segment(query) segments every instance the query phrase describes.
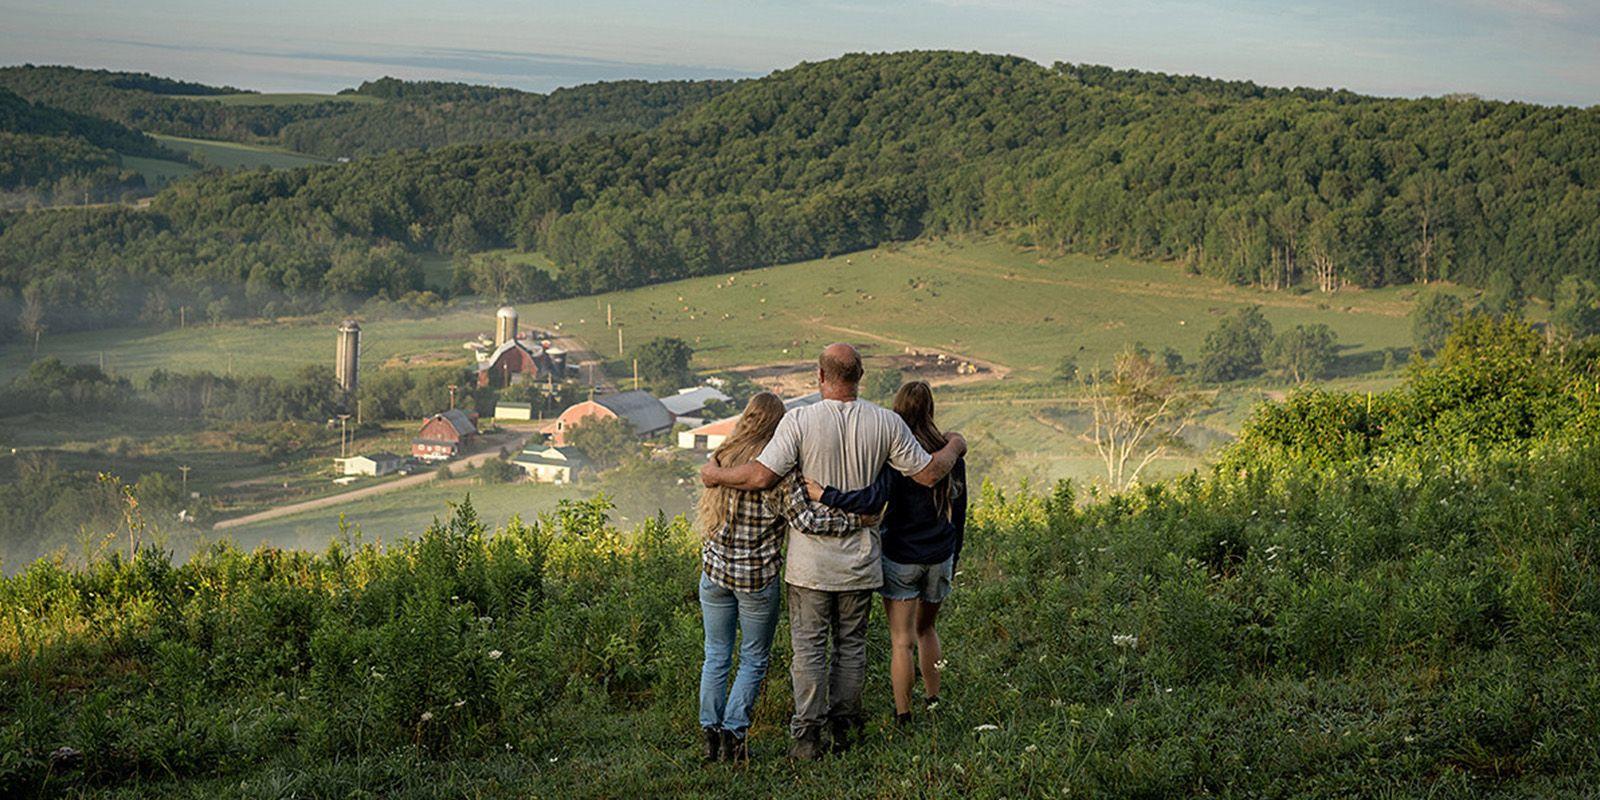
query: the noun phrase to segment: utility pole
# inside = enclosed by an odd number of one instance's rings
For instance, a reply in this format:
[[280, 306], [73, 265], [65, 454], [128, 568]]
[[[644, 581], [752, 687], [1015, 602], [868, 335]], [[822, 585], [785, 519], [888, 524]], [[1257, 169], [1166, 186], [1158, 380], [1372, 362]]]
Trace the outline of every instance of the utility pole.
[[346, 457], [346, 433], [347, 429], [346, 424], [351, 415], [347, 414], [339, 414], [338, 417], [341, 423], [341, 459]]

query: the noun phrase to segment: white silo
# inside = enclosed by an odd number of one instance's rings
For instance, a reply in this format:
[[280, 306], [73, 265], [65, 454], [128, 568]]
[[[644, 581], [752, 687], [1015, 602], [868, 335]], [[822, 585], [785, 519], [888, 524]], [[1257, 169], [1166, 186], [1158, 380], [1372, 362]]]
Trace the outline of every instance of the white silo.
[[516, 310], [508, 305], [500, 308], [497, 313], [495, 343], [497, 348], [505, 343], [516, 339], [518, 327], [518, 318]]

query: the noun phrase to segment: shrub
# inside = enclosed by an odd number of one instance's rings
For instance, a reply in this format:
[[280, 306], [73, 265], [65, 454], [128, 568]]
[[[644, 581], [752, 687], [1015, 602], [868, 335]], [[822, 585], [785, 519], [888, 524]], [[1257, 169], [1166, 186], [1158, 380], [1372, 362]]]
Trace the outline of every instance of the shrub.
[[1262, 314], [1260, 308], [1252, 306], [1240, 310], [1233, 315], [1223, 319], [1207, 336], [1202, 347], [1199, 365], [1199, 377], [1205, 382], [1224, 382], [1251, 377], [1260, 373], [1268, 350], [1273, 340], [1272, 326]]

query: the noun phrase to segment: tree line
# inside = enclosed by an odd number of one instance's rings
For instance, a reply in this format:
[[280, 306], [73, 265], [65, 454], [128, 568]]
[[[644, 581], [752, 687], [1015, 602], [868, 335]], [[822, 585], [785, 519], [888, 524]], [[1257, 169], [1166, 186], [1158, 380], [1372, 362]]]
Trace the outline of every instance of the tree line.
[[240, 89], [169, 80], [146, 74], [28, 65], [0, 69], [0, 85], [32, 101], [148, 131], [179, 136], [274, 144], [329, 158], [370, 156], [395, 150], [527, 139], [569, 139], [597, 132], [637, 131], [648, 128], [733, 86], [730, 81], [613, 81], [560, 89], [544, 94], [504, 88], [429, 81], [412, 82], [389, 78], [369, 81], [320, 102], [290, 103], [250, 102], [248, 97], [232, 97], [224, 104], [217, 96], [251, 94]]
[[1252, 84], [1134, 73], [966, 53], [919, 52], [847, 56], [740, 83], [650, 130], [400, 152], [330, 168], [210, 176], [171, 187], [139, 221], [107, 212], [62, 225], [38, 218], [0, 222], [0, 283], [17, 293], [30, 284], [48, 285], [54, 304], [91, 304], [113, 288], [183, 275], [286, 292], [346, 291], [392, 297], [422, 288], [407, 260], [415, 254], [511, 246], [547, 254], [557, 269], [549, 294], [596, 292], [730, 270], [813, 258], [928, 234], [996, 232], [1051, 250], [1168, 259], [1232, 283], [1320, 291], [1408, 282], [1510, 283], [1519, 296], [1550, 298], [1564, 276], [1600, 277], [1600, 112], [1465, 98], [1384, 99], [1326, 90], [1266, 90]]
[[0, 207], [55, 203], [114, 200], [146, 190], [142, 176], [122, 165], [121, 154], [180, 160], [184, 157], [166, 150], [149, 136], [113, 121], [33, 103], [12, 92], [0, 88]]

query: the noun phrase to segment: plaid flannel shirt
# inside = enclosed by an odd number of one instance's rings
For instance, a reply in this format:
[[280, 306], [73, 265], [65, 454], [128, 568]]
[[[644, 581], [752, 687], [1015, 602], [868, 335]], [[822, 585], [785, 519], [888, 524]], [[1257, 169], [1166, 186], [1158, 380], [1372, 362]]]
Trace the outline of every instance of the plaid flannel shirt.
[[777, 486], [762, 492], [742, 491], [730, 492], [728, 517], [721, 530], [705, 540], [702, 549], [703, 572], [716, 584], [732, 591], [747, 592], [760, 591], [776, 578], [783, 559], [783, 538], [786, 526], [811, 535], [842, 536], [861, 528], [874, 526], [876, 518], [841, 511], [809, 502], [803, 484], [794, 473], [782, 479]]

